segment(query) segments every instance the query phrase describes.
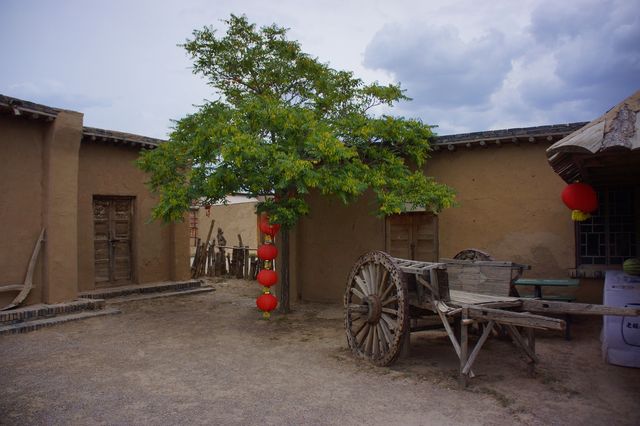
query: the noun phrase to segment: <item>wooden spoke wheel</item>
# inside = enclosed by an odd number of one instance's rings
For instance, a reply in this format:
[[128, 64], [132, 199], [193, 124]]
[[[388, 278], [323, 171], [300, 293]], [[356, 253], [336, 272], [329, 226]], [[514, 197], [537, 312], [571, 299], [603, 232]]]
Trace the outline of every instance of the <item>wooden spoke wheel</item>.
[[484, 261], [494, 261], [493, 257], [487, 253], [480, 250], [471, 248], [472, 249], [466, 249], [461, 251], [454, 256], [454, 259], [459, 260], [468, 260], [475, 261], [473, 260]]
[[399, 355], [404, 335], [407, 329], [409, 312], [407, 288], [403, 274], [389, 255], [380, 251], [372, 251], [360, 257], [350, 273], [344, 297], [345, 315], [345, 327], [349, 346], [356, 356], [367, 359], [377, 365], [383, 366], [391, 364]]

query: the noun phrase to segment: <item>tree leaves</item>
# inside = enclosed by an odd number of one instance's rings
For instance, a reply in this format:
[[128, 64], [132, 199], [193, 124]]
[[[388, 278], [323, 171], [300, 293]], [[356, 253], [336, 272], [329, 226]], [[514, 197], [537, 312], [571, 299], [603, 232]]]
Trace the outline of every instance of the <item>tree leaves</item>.
[[299, 44], [286, 38], [286, 29], [274, 25], [258, 28], [244, 17], [232, 16], [226, 21], [227, 33], [219, 37], [211, 27], [194, 31], [192, 39], [185, 42], [184, 47], [194, 62], [194, 73], [204, 76], [220, 98], [201, 105], [198, 111], [176, 122], [169, 142], [143, 154], [139, 161], [140, 167], [150, 174], [149, 186], [161, 196], [153, 216], [167, 220], [175, 220], [181, 217], [195, 199], [208, 204], [223, 201], [228, 194], [242, 192], [251, 196], [277, 195], [258, 205], [260, 210], [269, 212], [273, 221], [290, 228], [308, 210], [304, 195], [315, 189], [322, 193], [335, 195], [348, 203], [371, 187], [378, 198], [380, 214], [398, 213], [412, 207], [425, 207], [436, 212], [451, 205], [454, 199], [453, 191], [425, 176], [419, 169], [427, 158], [432, 135], [431, 127], [418, 120], [398, 117], [371, 115], [371, 109], [379, 105], [391, 106], [400, 100], [408, 99], [398, 85], [366, 84], [346, 71], [337, 71], [302, 52]]

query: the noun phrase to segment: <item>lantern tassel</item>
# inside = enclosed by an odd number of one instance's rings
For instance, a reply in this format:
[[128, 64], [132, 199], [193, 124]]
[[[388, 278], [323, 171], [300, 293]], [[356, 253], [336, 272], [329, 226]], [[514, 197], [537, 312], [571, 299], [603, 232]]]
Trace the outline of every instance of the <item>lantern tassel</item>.
[[271, 316], [270, 312], [266, 311], [263, 312], [263, 317], [265, 320], [269, 320], [270, 316]]
[[572, 213], [572, 220], [575, 221], [583, 221], [588, 219], [592, 216], [588, 213], [584, 212], [580, 210], [573, 210]]

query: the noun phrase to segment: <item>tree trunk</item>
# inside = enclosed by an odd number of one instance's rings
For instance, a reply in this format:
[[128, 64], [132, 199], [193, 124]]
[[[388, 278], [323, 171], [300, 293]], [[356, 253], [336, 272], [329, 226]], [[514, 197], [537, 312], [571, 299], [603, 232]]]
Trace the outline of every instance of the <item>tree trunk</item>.
[[278, 311], [285, 314], [290, 312], [290, 304], [289, 293], [290, 287], [289, 266], [289, 252], [290, 248], [289, 239], [289, 230], [285, 228], [281, 229], [282, 245], [281, 243], [282, 252], [277, 260], [280, 265], [280, 284], [277, 288], [277, 294], [279, 301], [279, 307]]

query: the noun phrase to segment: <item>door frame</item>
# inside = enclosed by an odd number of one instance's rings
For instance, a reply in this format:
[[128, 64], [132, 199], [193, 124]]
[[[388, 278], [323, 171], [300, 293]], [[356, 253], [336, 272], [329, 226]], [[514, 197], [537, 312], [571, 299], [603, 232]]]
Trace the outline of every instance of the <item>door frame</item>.
[[[93, 276], [93, 282], [94, 288], [104, 288], [131, 285], [137, 283], [137, 265], [136, 261], [137, 239], [135, 238], [136, 232], [135, 221], [136, 223], [136, 196], [101, 194], [92, 194], [92, 216], [91, 220], [92, 224]], [[130, 235], [129, 246], [130, 268], [130, 278], [127, 282], [117, 283], [113, 281], [107, 281], [100, 283], [96, 283], [95, 264], [95, 226], [94, 203], [96, 199], [113, 201], [114, 200], [130, 200]]]

